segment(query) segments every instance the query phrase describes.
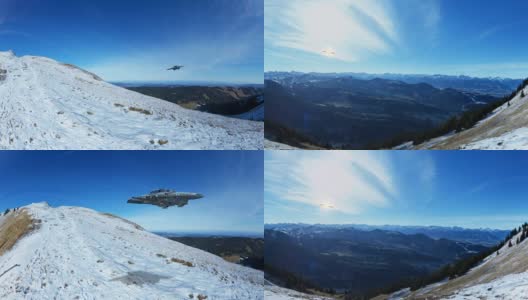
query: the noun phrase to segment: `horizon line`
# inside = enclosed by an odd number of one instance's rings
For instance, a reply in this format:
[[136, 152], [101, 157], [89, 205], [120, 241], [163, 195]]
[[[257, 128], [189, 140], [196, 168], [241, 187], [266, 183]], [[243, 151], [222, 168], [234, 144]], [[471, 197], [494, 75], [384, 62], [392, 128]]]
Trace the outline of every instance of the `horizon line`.
[[[477, 230], [493, 230], [508, 231], [511, 229], [505, 229], [485, 227], [466, 227], [455, 225], [450, 226], [434, 225], [412, 225], [390, 224], [382, 224], [348, 223], [312, 223], [314, 224], [306, 223], [290, 223], [286, 222], [272, 223], [266, 223], [265, 221], [264, 226], [271, 225], [305, 225], [314, 226], [318, 225], [327, 226], [369, 226], [373, 227], [380, 226], [389, 226], [412, 227], [432, 227], [449, 228], [453, 228], [457, 227], [462, 229]], [[517, 226], [513, 228], [518, 228]]]
[[524, 78], [515, 78], [504, 76], [492, 76], [484, 77], [468, 75], [461, 74], [457, 75], [453, 75], [438, 73], [408, 73], [402, 72], [404, 73], [387, 72], [381, 73], [359, 72], [352, 71], [338, 72], [315, 72], [317, 71], [305, 72], [292, 70], [288, 71], [273, 70], [271, 71], [264, 71], [264, 74], [271, 73], [290, 73], [313, 74], [355, 74], [378, 75], [394, 75], [417, 76], [438, 76], [461, 77], [467, 77], [477, 79], [492, 79], [494, 78], [510, 80], [523, 80], [528, 78], [528, 76]]

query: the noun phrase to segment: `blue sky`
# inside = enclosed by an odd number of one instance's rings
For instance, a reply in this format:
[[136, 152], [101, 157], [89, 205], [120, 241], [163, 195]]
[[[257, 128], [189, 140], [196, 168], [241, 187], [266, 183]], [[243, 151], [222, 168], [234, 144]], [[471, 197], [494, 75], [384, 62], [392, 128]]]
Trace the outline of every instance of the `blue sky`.
[[321, 151], [317, 152], [265, 151], [265, 182], [264, 203], [266, 223], [281, 223], [368, 224], [459, 226], [469, 228], [488, 228], [511, 229], [528, 220], [528, 183], [528, 154], [523, 151], [470, 151]]
[[[98, 211], [112, 213], [131, 220], [150, 230], [189, 232], [230, 232], [263, 233], [263, 154], [259, 151], [65, 151], [0, 151], [0, 210], [26, 205], [35, 202], [47, 201], [51, 206], [79, 206], [91, 208]], [[168, 188], [181, 191], [202, 193], [205, 197], [191, 202], [182, 208], [174, 207], [163, 209], [156, 206], [126, 204], [131, 196], [142, 195], [159, 188]]]
[[[176, 1], [162, 0], [76, 0], [0, 0], [0, 50], [13, 50], [19, 55], [31, 55], [44, 56], [65, 62], [72, 63], [96, 73], [109, 81], [137, 80], [206, 81], [252, 83], [263, 83], [263, 0], [180, 0]], [[167, 68], [177, 64], [186, 66], [180, 72], [168, 72]]]
[[528, 77], [528, 40], [524, 38], [527, 21], [528, 2], [523, 0], [466, 0], [462, 1], [448, 0], [407, 0], [403, 1], [385, 0], [265, 0], [265, 71], [345, 72], [441, 74], [479, 76], [483, 77], [494, 76], [521, 78]]

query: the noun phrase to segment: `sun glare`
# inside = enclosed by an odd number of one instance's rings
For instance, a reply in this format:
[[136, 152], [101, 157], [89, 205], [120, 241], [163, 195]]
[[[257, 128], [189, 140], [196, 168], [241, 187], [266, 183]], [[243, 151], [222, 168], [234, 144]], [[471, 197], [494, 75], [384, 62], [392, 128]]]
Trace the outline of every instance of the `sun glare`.
[[326, 48], [321, 51], [322, 55], [323, 55], [327, 57], [335, 57], [336, 55], [336, 53], [334, 49], [332, 48]]
[[334, 205], [329, 203], [321, 203], [320, 206], [321, 209], [325, 210], [334, 209]]

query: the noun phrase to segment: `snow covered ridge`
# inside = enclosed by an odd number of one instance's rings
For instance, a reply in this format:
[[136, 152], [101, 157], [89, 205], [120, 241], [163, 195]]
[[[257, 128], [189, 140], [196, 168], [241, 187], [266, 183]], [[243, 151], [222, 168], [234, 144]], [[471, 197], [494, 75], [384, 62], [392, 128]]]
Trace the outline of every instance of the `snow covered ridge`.
[[[528, 86], [523, 89], [511, 100], [496, 109], [487, 117], [478, 123], [473, 127], [459, 133], [453, 133], [433, 139], [415, 147], [417, 149], [448, 149], [471, 150], [517, 150], [528, 149]], [[410, 147], [404, 144], [400, 148]]]
[[[0, 299], [186, 299], [264, 299], [263, 287], [264, 281], [262, 272], [228, 262], [214, 255], [150, 233], [133, 223], [114, 216], [79, 207], [50, 207], [45, 203], [30, 205], [11, 212], [7, 216], [26, 212], [38, 223], [38, 227], [18, 240], [12, 249], [0, 256]], [[0, 233], [2, 229], [5, 216], [0, 216]]]
[[303, 293], [288, 289], [277, 286], [267, 280], [265, 283], [265, 300], [294, 300], [298, 299], [311, 300], [330, 300], [333, 298], [329, 298], [322, 296], [305, 294]]
[[66, 149], [70, 150], [89, 149], [234, 149], [263, 149], [264, 123], [231, 118], [185, 109], [175, 104], [141, 94], [104, 82], [96, 75], [73, 66], [42, 57], [27, 56], [18, 57], [11, 52], [0, 52], [0, 134], [0, 149]]
[[259, 121], [264, 121], [265, 109], [265, 107], [264, 102], [256, 107], [249, 111], [241, 114], [232, 116], [232, 117], [246, 120]]
[[522, 234], [522, 231], [515, 235], [499, 249], [484, 259], [482, 263], [473, 268], [463, 275], [456, 278], [439, 282], [415, 291], [411, 293], [407, 293], [399, 299], [465, 299], [469, 300], [488, 299], [506, 299], [511, 300], [524, 299], [528, 299], [528, 242], [519, 240]]

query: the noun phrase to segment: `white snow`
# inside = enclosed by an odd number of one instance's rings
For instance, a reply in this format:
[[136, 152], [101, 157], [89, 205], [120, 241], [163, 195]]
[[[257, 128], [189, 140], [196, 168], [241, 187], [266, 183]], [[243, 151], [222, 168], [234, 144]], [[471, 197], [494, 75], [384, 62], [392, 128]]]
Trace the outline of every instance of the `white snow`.
[[528, 149], [528, 127], [521, 127], [505, 133], [499, 136], [484, 139], [464, 145], [461, 149], [464, 150], [515, 150]]
[[264, 294], [266, 300], [295, 300], [299, 299], [318, 300], [331, 300], [331, 298], [324, 297], [315, 295], [311, 295], [280, 287], [273, 284], [266, 280], [265, 286], [265, 290]]
[[[6, 70], [6, 78], [0, 75], [0, 149], [201, 149], [263, 149], [263, 122], [254, 122], [189, 110], [172, 103], [143, 95], [102, 81], [92, 74], [72, 66], [63, 64], [47, 58], [30, 56], [18, 57], [11, 52], [0, 52], [0, 69]], [[148, 110], [151, 114], [133, 111], [129, 108]]]
[[[426, 287], [416, 291], [412, 298], [429, 297], [436, 299], [465, 299], [469, 300], [492, 299], [528, 299], [528, 273], [526, 267], [526, 254], [528, 250], [528, 241], [523, 241], [520, 245], [515, 242], [522, 235], [519, 233], [511, 238], [512, 246], [507, 242], [497, 251], [486, 257], [480, 264], [473, 268], [464, 275], [456, 279], [443, 281]], [[444, 285], [448, 287], [453, 284], [457, 288], [447, 296], [439, 297]]]
[[300, 149], [289, 145], [276, 142], [266, 139], [265, 138], [264, 144], [264, 148], [267, 150], [295, 150]]
[[388, 297], [387, 300], [395, 300], [404, 299], [402, 298], [409, 296], [411, 292], [410, 288], [405, 288], [400, 290], [396, 292], [395, 292]]
[[528, 299], [528, 273], [524, 272], [524, 273], [508, 275], [497, 279], [489, 283], [476, 285], [465, 288], [459, 291], [455, 294], [445, 299], [455, 299], [459, 300], [463, 299], [468, 300], [495, 299], [513, 300], [522, 299]]
[[[488, 150], [500, 150], [505, 149], [509, 150], [520, 149], [528, 149], [528, 118], [526, 118], [528, 106], [528, 86], [523, 90], [525, 97], [520, 92], [512, 99], [508, 102], [497, 108], [488, 116], [471, 128], [456, 134], [451, 133], [431, 140], [417, 146], [419, 149], [428, 149], [447, 144], [449, 148], [454, 148], [462, 150], [473, 150], [477, 149]], [[454, 140], [454, 144], [448, 144]], [[455, 140], [460, 139], [460, 141]]]
[[414, 142], [412, 141], [408, 141], [392, 148], [391, 150], [411, 150], [413, 148], [414, 144]]
[[262, 103], [248, 112], [241, 114], [232, 116], [232, 117], [242, 119], [256, 121], [264, 121], [265, 113], [265, 107], [264, 103]]
[[[124, 220], [99, 213], [93, 210], [79, 207], [61, 207], [53, 208], [44, 203], [24, 207], [34, 218], [42, 221], [40, 227], [17, 242], [14, 248], [0, 257], [0, 275], [13, 266], [18, 265], [0, 277], [0, 299], [190, 299], [189, 295], [193, 295], [195, 300], [200, 295], [208, 296], [207, 300], [222, 299], [263, 299], [263, 287], [264, 281], [262, 272], [227, 262], [217, 256], [147, 232]], [[176, 262], [169, 261], [174, 258], [193, 263], [192, 267]], [[128, 281], [135, 281], [140, 284], [134, 284], [125, 280], [128, 274], [137, 274]]]

